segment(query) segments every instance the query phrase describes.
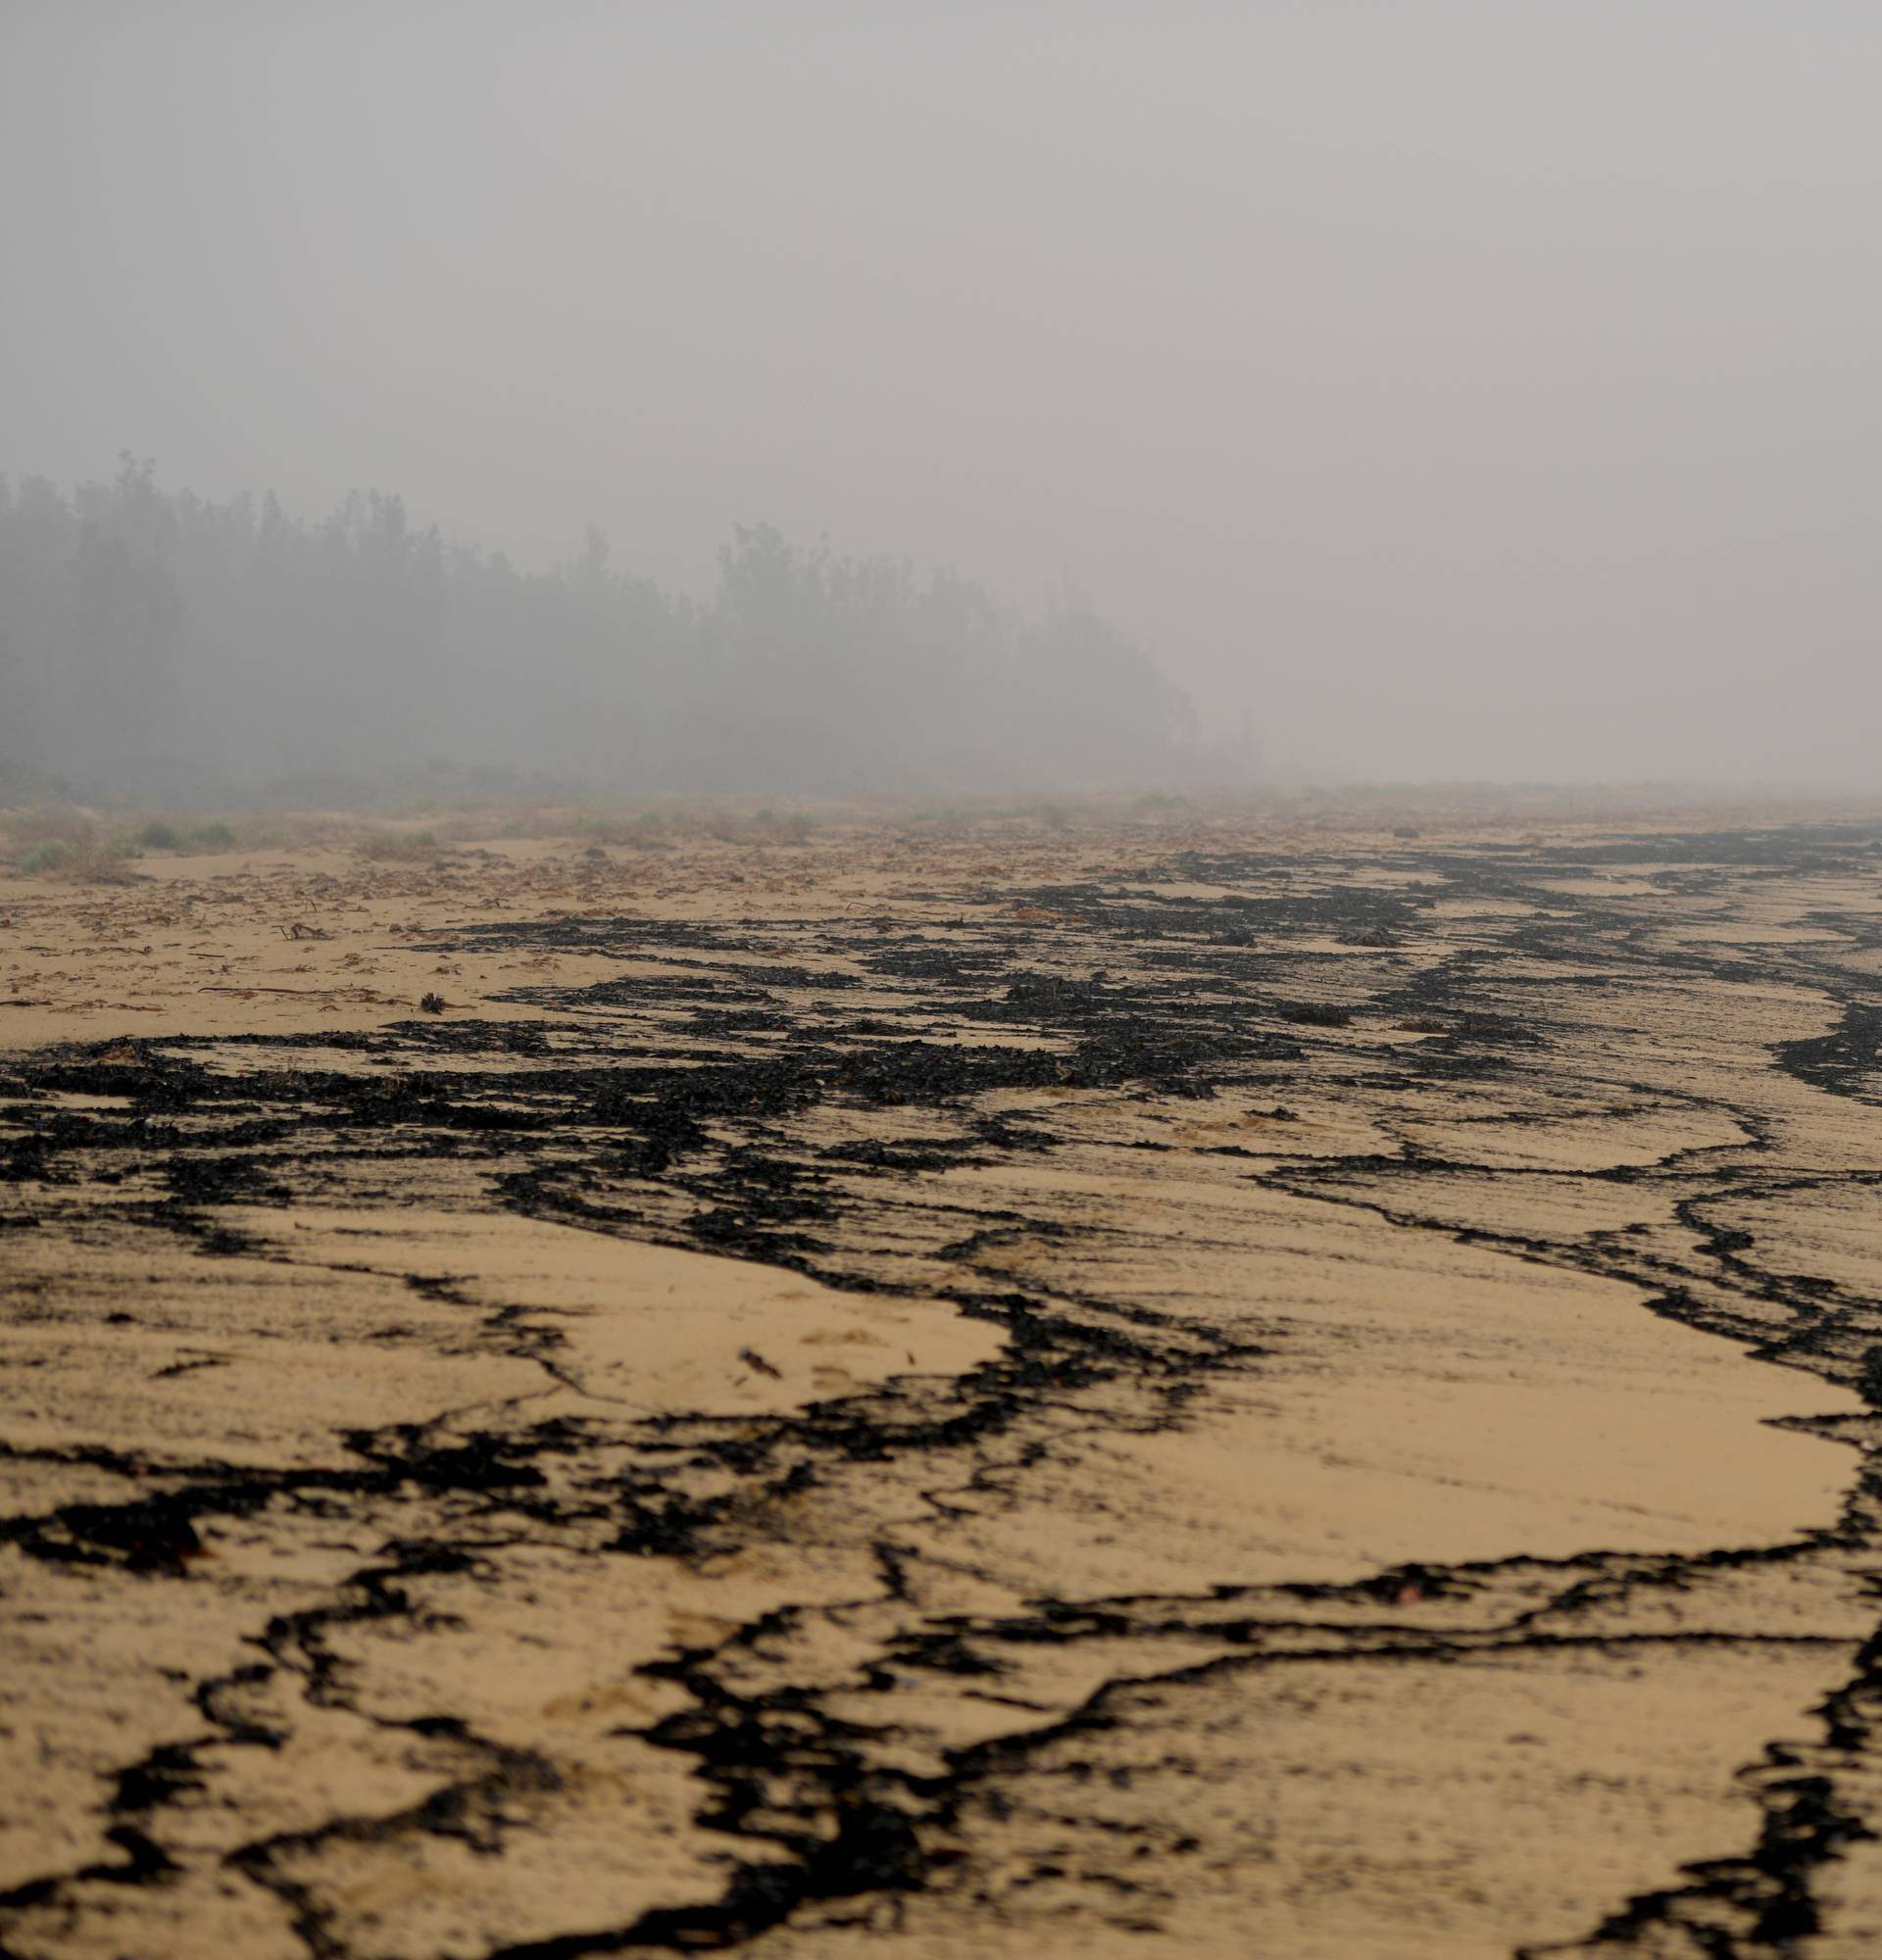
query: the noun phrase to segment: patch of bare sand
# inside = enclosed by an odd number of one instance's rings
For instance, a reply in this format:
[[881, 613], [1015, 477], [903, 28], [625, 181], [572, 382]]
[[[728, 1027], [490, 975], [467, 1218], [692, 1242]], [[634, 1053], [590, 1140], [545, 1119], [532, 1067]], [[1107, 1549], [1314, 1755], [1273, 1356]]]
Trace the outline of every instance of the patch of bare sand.
[[964, 1318], [942, 1304], [885, 1295], [839, 1292], [797, 1273], [516, 1217], [405, 1210], [378, 1214], [298, 1207], [287, 1211], [246, 1208], [218, 1215], [295, 1268], [380, 1275], [406, 1289], [409, 1275], [421, 1275], [425, 1289], [500, 1321], [494, 1338], [528, 1353], [568, 1398], [610, 1402], [636, 1417], [674, 1413], [744, 1415], [794, 1408], [823, 1396], [847, 1394], [902, 1371], [958, 1376], [994, 1358], [1004, 1344], [999, 1328]]
[[1431, 1661], [1396, 1656], [1306, 1660], [1254, 1674], [1223, 1661], [1181, 1679], [1117, 1689], [1105, 1698], [1102, 1724], [1047, 1745], [994, 1813], [971, 1805], [958, 1828], [975, 1851], [970, 1884], [944, 1884], [902, 1904], [899, 1925], [862, 1929], [813, 1922], [758, 1942], [766, 1957], [898, 1951], [933, 1960], [1022, 1954], [1284, 1953], [1299, 1960], [1501, 1960], [1533, 1942], [1572, 1938], [1585, 1925], [1589, 1887], [1617, 1900], [1655, 1885], [1670, 1848], [1732, 1830], [1736, 1758], [1726, 1734], [1785, 1733], [1810, 1698], [1824, 1659], [1818, 1651], [1714, 1651], [1692, 1645], [1622, 1657], [1573, 1650]]
[[[1, 1234], [13, 1538], [1, 1554], [14, 1801], [2, 1886], [46, 1884], [3, 1910], [20, 1954], [482, 1954], [536, 1940], [568, 1953], [722, 1897], [730, 1855], [794, 1874], [890, 1793], [924, 1860], [913, 1891], [891, 1845], [777, 1923], [699, 1920], [697, 1942], [779, 1953], [1247, 1952], [1436, 1958], [1585, 1936], [1607, 1912], [1753, 1841], [1766, 1747], [1819, 1763], [1818, 1707], [1874, 1629], [1863, 1517], [1835, 1537], [1851, 1490], [1862, 1403], [1843, 1386], [1749, 1357], [1825, 1285], [1852, 1331], [1873, 1260], [1853, 1175], [1876, 1161], [1873, 1112], [1770, 1067], [1773, 1051], [1834, 1024], [1805, 967], [1729, 980], [1615, 956], [1607, 988], [1522, 993], [1565, 965], [1513, 942], [1537, 909], [1499, 891], [1441, 899], [1401, 957], [1341, 929], [1267, 938], [1284, 1001], [1336, 985], [1353, 1028], [1289, 1028], [1301, 1052], [1258, 1086], [1192, 1101], [1085, 1090], [990, 1092], [966, 1110], [826, 1103], [767, 1133], [768, 1150], [903, 1149], [912, 1166], [885, 1183], [817, 1158], [829, 1271], [869, 1278], [884, 1294], [621, 1237], [629, 1198], [683, 1236], [705, 1200], [619, 1169], [587, 1186], [606, 1232], [520, 1217], [473, 1175], [377, 1145], [387, 1203], [244, 1201], [197, 1207], [207, 1250], [132, 1215], [150, 1162], [108, 1159], [129, 1185], [59, 1189], [38, 1227]], [[993, 859], [977, 839], [889, 853], [860, 830], [782, 862], [702, 847], [653, 860], [536, 846], [459, 865], [364, 867], [333, 855], [177, 865], [161, 889], [0, 888], [8, 988], [41, 986], [43, 1004], [0, 1009], [0, 1043], [266, 1033], [279, 1048], [196, 1050], [226, 1080], [308, 1056], [298, 1036], [395, 1029], [434, 988], [458, 1015], [543, 1029], [579, 1014], [634, 1060], [700, 1066], [689, 1004], [659, 993], [597, 1008], [506, 995], [775, 960], [852, 978], [845, 1014], [896, 1012], [867, 949], [957, 946], [966, 906], [983, 956], [1027, 970], [1119, 971], [1140, 942], [1096, 949], [1071, 901], [1026, 895], [1130, 858], [1142, 841], [1043, 837]], [[1808, 881], [1681, 894], [1630, 864], [1623, 877], [1536, 881], [1669, 958], [1693, 943], [1779, 962], [1828, 953]], [[960, 1287], [1229, 1359], [1169, 1403], [1150, 1363], [1078, 1386], [1019, 1374], [1011, 1418], [979, 1430], [955, 1383], [1009, 1354], [1000, 1330], [931, 1297]], [[1515, 1071], [1404, 1073], [1406, 1051], [1468, 1049], [1391, 995], [1462, 959], [1510, 977], [1489, 1010], [1546, 1027], [1548, 1050]], [[241, 1475], [256, 1500], [204, 1513], [187, 1556], [137, 1570], [86, 1515]], [[926, 1009], [883, 1038], [1073, 1054], [1075, 1034], [979, 1023], [960, 991]], [[1876, 1896], [1859, 1849], [1818, 1884], [1824, 1927], [1794, 1949], [1819, 1960], [1857, 1953]], [[565, 914], [614, 921], [605, 952], [485, 947], [463, 928]], [[650, 953], [632, 921], [759, 921], [772, 951]], [[1052, 1150], [924, 1165], [981, 1118], [1039, 1130]], [[1350, 837], [1312, 883], [1415, 893], [1436, 875], [1367, 863]], [[173, 1793], [112, 1810], [119, 1778], [164, 1749], [184, 1751]], [[1151, 877], [1113, 881], [1201, 903], [1249, 893], [1249, 876]], [[704, 1765], [744, 1762], [753, 1829], [729, 1831]], [[172, 1863], [162, 1883], [126, 1884], [124, 1817]], [[1714, 1332], [1647, 1310], [1660, 1282], [1686, 1288]], [[834, 1008], [814, 984], [770, 990], [802, 1024]], [[408, 1043], [412, 1073], [468, 1065]], [[1709, 1225], [1752, 1240], [1717, 1259]]]
[[[1688, 1551], [1833, 1526], [1851, 1482], [1848, 1456], [1815, 1437], [1769, 1426], [1775, 1419], [1858, 1413], [1861, 1402], [1843, 1388], [1750, 1365], [1726, 1344], [1643, 1310], [1639, 1289], [1397, 1228], [1366, 1210], [1227, 1183], [1138, 1182], [1027, 1167], [971, 1176], [975, 1185], [1036, 1202], [1049, 1192], [1053, 1216], [1123, 1222], [1076, 1262], [1079, 1289], [1226, 1325], [1263, 1348], [1260, 1370], [1207, 1398], [1178, 1440], [1099, 1434], [1064, 1457], [1057, 1475], [1097, 1497], [1090, 1520], [1066, 1513], [1042, 1557], [1047, 1590], [1065, 1598], [1198, 1586], [1224, 1567], [1261, 1584], [1289, 1577], [1336, 1584], [1415, 1558], [1454, 1563], [1527, 1554], [1562, 1558], [1596, 1547]], [[998, 1252], [999, 1268], [1018, 1282], [1070, 1276], [1055, 1242], [1018, 1239]]]

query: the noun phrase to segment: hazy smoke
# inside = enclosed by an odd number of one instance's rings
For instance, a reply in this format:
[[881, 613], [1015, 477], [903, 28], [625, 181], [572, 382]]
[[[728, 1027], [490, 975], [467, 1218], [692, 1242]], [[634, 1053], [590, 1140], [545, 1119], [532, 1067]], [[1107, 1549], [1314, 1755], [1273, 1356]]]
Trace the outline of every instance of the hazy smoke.
[[0, 467], [68, 483], [107, 474], [124, 447], [218, 500], [272, 483], [295, 512], [329, 511], [356, 482], [395, 486], [446, 533], [505, 546], [526, 583], [595, 520], [665, 593], [708, 594], [730, 522], [765, 513], [795, 537], [961, 564], [1027, 606], [1065, 586], [1149, 642], [1214, 729], [1250, 722], [1273, 766], [1412, 777], [1660, 774], [1873, 780], [1881, 728], [1882, 256], [1868, 247], [1882, 194], [1882, 9], [1823, 0], [1622, 0], [1121, 6], [1103, 0], [904, 6], [388, 0], [372, 7], [16, 0], [0, 11], [0, 263], [8, 277]]

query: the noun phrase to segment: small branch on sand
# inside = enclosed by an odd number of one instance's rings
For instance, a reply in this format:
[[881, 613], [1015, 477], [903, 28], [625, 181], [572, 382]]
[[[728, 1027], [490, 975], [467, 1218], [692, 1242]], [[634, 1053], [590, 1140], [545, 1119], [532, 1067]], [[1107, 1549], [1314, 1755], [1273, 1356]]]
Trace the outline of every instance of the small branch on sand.
[[224, 993], [246, 998], [258, 994], [301, 997], [327, 1000], [345, 1000], [356, 1004], [375, 1004], [412, 1006], [411, 1001], [398, 997], [390, 997], [363, 988], [301, 988], [246, 984], [240, 985], [206, 985], [198, 991]]

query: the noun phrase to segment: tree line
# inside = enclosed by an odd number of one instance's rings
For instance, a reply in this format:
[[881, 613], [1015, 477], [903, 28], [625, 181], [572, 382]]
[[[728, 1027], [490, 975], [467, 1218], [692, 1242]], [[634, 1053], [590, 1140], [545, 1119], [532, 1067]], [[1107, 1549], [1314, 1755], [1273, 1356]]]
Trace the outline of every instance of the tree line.
[[0, 483], [0, 760], [61, 780], [76, 794], [149, 800], [274, 795], [327, 799], [426, 782], [496, 794], [533, 788], [809, 794], [901, 788], [1093, 787], [1178, 774], [1194, 740], [1194, 712], [1140, 644], [1076, 602], [1022, 615], [954, 571], [917, 572], [907, 561], [793, 545], [769, 525], [738, 526], [720, 552], [714, 591], [697, 601], [617, 568], [599, 532], [551, 570], [519, 570], [503, 553], [454, 544], [412, 523], [398, 496], [354, 493], [322, 522], [288, 516], [272, 494], [217, 502], [158, 485], [151, 464], [125, 457], [115, 479], [65, 492], [41, 478]]

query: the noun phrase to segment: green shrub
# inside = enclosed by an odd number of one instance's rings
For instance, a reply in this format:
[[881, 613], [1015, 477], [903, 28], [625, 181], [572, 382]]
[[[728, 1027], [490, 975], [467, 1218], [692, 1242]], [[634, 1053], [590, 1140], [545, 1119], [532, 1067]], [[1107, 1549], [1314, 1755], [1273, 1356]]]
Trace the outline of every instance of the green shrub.
[[435, 834], [429, 829], [412, 833], [384, 831], [370, 832], [354, 847], [362, 857], [373, 861], [427, 861], [437, 857], [440, 849]]
[[812, 833], [813, 826], [809, 817], [802, 812], [794, 811], [779, 815], [768, 808], [760, 810], [751, 818], [749, 829], [763, 836], [780, 841], [800, 844], [806, 842]]
[[182, 841], [180, 834], [168, 822], [154, 820], [144, 826], [137, 836], [136, 842], [144, 849], [151, 850], [173, 851], [180, 848]]
[[578, 841], [647, 848], [659, 841], [669, 826], [667, 817], [658, 811], [627, 815], [584, 811], [570, 826], [571, 835]]
[[4, 819], [6, 832], [16, 844], [28, 844], [45, 841], [78, 844], [87, 839], [93, 832], [92, 819], [73, 807], [42, 806], [31, 809], [12, 813]]

